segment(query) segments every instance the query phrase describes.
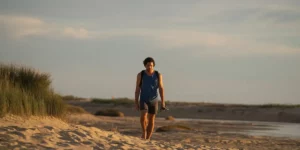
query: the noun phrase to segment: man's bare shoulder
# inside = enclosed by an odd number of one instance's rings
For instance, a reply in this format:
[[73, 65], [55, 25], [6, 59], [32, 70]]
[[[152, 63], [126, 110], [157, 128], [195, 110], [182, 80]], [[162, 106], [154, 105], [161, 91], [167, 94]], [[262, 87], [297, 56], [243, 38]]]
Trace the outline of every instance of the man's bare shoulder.
[[141, 74], [141, 72], [139, 72], [138, 71], [137, 76], [140, 76]]
[[162, 77], [162, 73], [160, 72], [158, 72], [158, 74], [161, 78]]

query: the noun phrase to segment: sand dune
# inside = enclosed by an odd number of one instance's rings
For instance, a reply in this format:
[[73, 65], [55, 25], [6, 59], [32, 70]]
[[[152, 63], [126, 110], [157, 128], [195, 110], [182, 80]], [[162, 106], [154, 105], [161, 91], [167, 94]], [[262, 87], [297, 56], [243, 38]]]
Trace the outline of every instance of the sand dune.
[[60, 119], [48, 117], [37, 117], [23, 118], [15, 116], [7, 116], [0, 119], [0, 144], [1, 148], [16, 149], [76, 149], [80, 150], [99, 149], [145, 149], [149, 150], [153, 149], [220, 149], [220, 148], [202, 145], [194, 145], [187, 143], [176, 143], [151, 140], [143, 140], [137, 137], [124, 135], [117, 132], [106, 131], [93, 127], [88, 127], [81, 125], [68, 123]]

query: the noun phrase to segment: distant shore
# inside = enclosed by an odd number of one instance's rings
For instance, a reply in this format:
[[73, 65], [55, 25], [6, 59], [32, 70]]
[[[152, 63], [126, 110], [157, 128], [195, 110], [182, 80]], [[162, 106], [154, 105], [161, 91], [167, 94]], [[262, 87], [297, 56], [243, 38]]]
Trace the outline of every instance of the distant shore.
[[[281, 122], [300, 123], [300, 105], [283, 105], [277, 104], [255, 105], [227, 104], [201, 103], [177, 102], [167, 102], [167, 106], [170, 110], [158, 114], [158, 117], [163, 117], [172, 116], [176, 118], [206, 119], [236, 120], [253, 121]], [[109, 100], [89, 101], [81, 100], [83, 101], [75, 100], [71, 100], [67, 101], [67, 103], [84, 108], [88, 112], [94, 114], [96, 111], [106, 109], [115, 109], [121, 111], [126, 116], [139, 116], [139, 114], [134, 108], [133, 101], [124, 99], [117, 100]]]

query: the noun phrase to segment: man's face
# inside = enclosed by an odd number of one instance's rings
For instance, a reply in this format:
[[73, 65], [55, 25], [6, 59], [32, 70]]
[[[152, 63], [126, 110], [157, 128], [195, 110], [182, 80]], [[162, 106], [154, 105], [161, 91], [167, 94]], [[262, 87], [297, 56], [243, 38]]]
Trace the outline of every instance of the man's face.
[[154, 68], [154, 66], [153, 62], [148, 62], [145, 67], [148, 72], [152, 72]]

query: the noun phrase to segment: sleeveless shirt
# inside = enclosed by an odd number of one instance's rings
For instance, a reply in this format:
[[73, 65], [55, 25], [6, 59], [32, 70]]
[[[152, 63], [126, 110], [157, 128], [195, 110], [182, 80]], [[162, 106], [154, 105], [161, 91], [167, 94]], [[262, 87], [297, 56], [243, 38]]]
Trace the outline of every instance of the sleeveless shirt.
[[151, 74], [153, 75], [148, 75], [145, 71], [144, 74], [142, 78], [142, 84], [141, 89], [140, 100], [145, 102], [149, 102], [153, 100], [157, 99], [158, 95], [158, 93], [157, 91], [159, 83], [158, 82], [158, 78], [156, 74], [156, 73]]

